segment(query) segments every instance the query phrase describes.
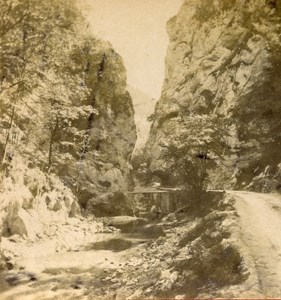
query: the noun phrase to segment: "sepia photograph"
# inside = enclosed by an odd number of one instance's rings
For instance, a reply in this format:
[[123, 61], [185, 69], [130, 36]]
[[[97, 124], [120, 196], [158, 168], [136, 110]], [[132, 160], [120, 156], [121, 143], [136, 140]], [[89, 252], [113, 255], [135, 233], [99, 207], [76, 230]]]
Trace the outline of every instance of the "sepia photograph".
[[281, 0], [0, 0], [0, 300], [140, 300], [281, 299]]

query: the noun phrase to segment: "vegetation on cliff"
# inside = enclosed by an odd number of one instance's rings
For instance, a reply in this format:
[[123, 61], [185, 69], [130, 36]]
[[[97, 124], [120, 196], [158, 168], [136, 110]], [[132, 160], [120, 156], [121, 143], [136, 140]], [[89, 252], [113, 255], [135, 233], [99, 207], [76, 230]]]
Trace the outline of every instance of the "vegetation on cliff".
[[[128, 161], [134, 146], [136, 136], [133, 118], [133, 109], [131, 99], [126, 90], [126, 75], [122, 60], [118, 54], [114, 52], [110, 45], [93, 37], [87, 29], [87, 25], [72, 0], [67, 1], [55, 0], [44, 2], [29, 0], [8, 1], [1, 0], [1, 16], [0, 33], [1, 37], [0, 56], [1, 61], [0, 86], [1, 127], [0, 136], [1, 178], [12, 176], [12, 161], [20, 158], [28, 168], [39, 168], [42, 172], [56, 173], [67, 187], [71, 189], [82, 205], [87, 209], [87, 201], [106, 191], [113, 193], [126, 187], [126, 177], [129, 173]], [[124, 132], [128, 132], [128, 136], [122, 136]], [[116, 151], [118, 155], [111, 155]]]
[[[221, 145], [224, 149], [220, 158], [215, 173], [210, 169], [209, 183], [211, 187], [220, 188], [238, 188], [245, 187], [268, 166], [275, 169], [281, 160], [280, 153], [280, 115], [281, 111], [280, 92], [280, 18], [280, 1], [234, 1], [230, 2], [225, 0], [213, 1], [205, 1], [185, 1], [179, 13], [169, 21], [167, 27], [170, 38], [170, 43], [166, 60], [166, 77], [161, 98], [156, 106], [153, 123], [147, 147], [148, 151], [152, 156], [148, 162], [148, 169], [150, 173], [157, 175], [164, 172], [168, 176], [166, 171], [162, 169], [164, 164], [163, 154], [169, 143], [176, 143], [174, 137], [181, 131], [186, 131], [186, 136], [196, 139], [202, 132], [198, 122], [188, 128], [184, 124], [186, 119], [192, 120], [195, 116], [202, 117], [210, 120], [210, 127], [213, 117], [223, 121], [228, 126], [223, 129], [226, 133]], [[195, 160], [192, 150], [182, 154], [182, 159], [187, 156], [191, 159]], [[213, 128], [216, 132], [220, 133], [221, 127], [218, 122]], [[181, 140], [176, 144], [178, 149], [182, 148], [185, 142]], [[189, 180], [193, 180], [196, 173], [190, 171]]]
[[[48, 1], [26, 0], [0, 0], [0, 169], [0, 219], [1, 251], [10, 265], [14, 265], [11, 236], [16, 236], [18, 243], [26, 239], [32, 243], [40, 243], [44, 239], [48, 240], [54, 227], [59, 228], [56, 232], [58, 241], [46, 247], [54, 250], [58, 247], [66, 248], [64, 238], [58, 239], [59, 234], [63, 236], [64, 224], [73, 222], [68, 218], [81, 217], [81, 208], [94, 214], [111, 213], [115, 210], [127, 210], [126, 198], [121, 191], [127, 188], [127, 177], [130, 172], [129, 159], [134, 147], [136, 137], [132, 101], [126, 89], [126, 71], [121, 58], [112, 48], [110, 44], [97, 39], [89, 32], [87, 24], [72, 0], [52, 0]], [[81, 227], [92, 233], [98, 230], [95, 224], [87, 226], [77, 219]], [[72, 240], [66, 225], [67, 237]], [[84, 232], [80, 233], [76, 236], [84, 238]], [[113, 207], [117, 201], [117, 208]], [[107, 205], [107, 210], [102, 208]]]

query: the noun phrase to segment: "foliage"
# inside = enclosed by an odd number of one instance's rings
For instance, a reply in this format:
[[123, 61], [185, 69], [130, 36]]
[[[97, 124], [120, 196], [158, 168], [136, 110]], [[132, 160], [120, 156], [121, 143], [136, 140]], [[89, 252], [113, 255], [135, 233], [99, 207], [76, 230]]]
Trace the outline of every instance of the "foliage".
[[[30, 91], [40, 78], [40, 72], [54, 66], [58, 63], [58, 58], [63, 59], [63, 54], [60, 47], [65, 43], [70, 31], [73, 31], [73, 25], [76, 20], [75, 11], [70, 0], [67, 4], [60, 0], [54, 0], [41, 2], [34, 0], [19, 0], [15, 1], [9, 0], [0, 0], [1, 14], [0, 32], [1, 38], [1, 91], [16, 86], [26, 92]], [[66, 36], [62, 40], [62, 33]], [[68, 50], [66, 46], [64, 50]]]
[[[19, 145], [35, 143], [38, 150], [47, 153], [47, 159], [44, 163], [51, 167], [58, 136], [64, 131], [70, 130], [74, 122], [83, 116], [87, 120], [92, 114], [96, 114], [96, 110], [87, 102], [89, 92], [86, 82], [86, 66], [77, 61], [76, 57], [83, 56], [85, 46], [91, 38], [86, 34], [77, 33], [83, 21], [76, 8], [73, 0], [51, 0], [47, 1], [27, 0], [0, 0], [0, 36], [1, 40], [0, 51], [1, 68], [0, 73], [0, 99], [2, 126], [6, 131], [5, 137], [1, 134], [1, 140], [5, 140], [4, 144], [0, 145], [0, 153], [3, 165]], [[83, 140], [87, 134], [87, 124], [77, 134], [82, 149]], [[15, 144], [11, 142], [12, 132], [15, 132], [18, 142]]]
[[187, 118], [180, 120], [180, 129], [174, 134], [172, 136], [171, 140], [165, 145], [163, 145], [163, 157], [167, 164], [169, 171], [169, 176], [166, 180], [174, 185], [181, 186], [186, 189], [199, 192], [205, 189], [208, 175], [208, 170], [216, 166], [216, 163], [220, 158], [225, 150], [226, 126], [225, 121], [216, 116], [198, 115], [190, 116]]
[[213, 0], [203, 0], [205, 1], [200, 1], [197, 3], [196, 10], [194, 17], [197, 20], [202, 24], [202, 23], [206, 22], [210, 19], [215, 17], [215, 16], [218, 12], [215, 7], [214, 2]]

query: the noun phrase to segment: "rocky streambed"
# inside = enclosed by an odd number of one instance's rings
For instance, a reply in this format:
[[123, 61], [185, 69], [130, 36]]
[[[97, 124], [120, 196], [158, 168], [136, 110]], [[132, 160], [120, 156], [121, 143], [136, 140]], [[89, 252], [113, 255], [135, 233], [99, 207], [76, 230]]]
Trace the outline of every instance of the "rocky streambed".
[[119, 217], [103, 220], [107, 224], [113, 224], [120, 229], [107, 228], [107, 232], [93, 233], [88, 242], [67, 251], [38, 256], [33, 255], [32, 263], [25, 260], [19, 268], [2, 273], [0, 277], [1, 299], [6, 300], [59, 299], [114, 299], [171, 298], [177, 299], [200, 296], [216, 297], [223, 296], [233, 297], [246, 288], [243, 284], [249, 276], [245, 263], [240, 255], [239, 247], [235, 242], [232, 235], [232, 227], [236, 217], [236, 213], [232, 206], [230, 198], [213, 197], [202, 210], [191, 210], [187, 213], [176, 212], [152, 223], [139, 218], [129, 217]]
[[[0, 275], [0, 299], [77, 299], [85, 299], [97, 289], [100, 296], [111, 296], [111, 287], [118, 279], [128, 265], [128, 260], [136, 255], [140, 249], [164, 233], [157, 224], [148, 224], [142, 219], [126, 216], [119, 217], [103, 220], [106, 224], [113, 223], [117, 227], [104, 226], [101, 233], [93, 232], [91, 236], [84, 240], [80, 245], [67, 249], [60, 249], [53, 253], [48, 253], [48, 251], [41, 251], [42, 254], [36, 252], [41, 249], [35, 244], [29, 248], [30, 253], [17, 260], [20, 250], [14, 256], [12, 261], [17, 261], [14, 267], [10, 266], [11, 270], [3, 271]], [[122, 227], [122, 232], [118, 227]]]

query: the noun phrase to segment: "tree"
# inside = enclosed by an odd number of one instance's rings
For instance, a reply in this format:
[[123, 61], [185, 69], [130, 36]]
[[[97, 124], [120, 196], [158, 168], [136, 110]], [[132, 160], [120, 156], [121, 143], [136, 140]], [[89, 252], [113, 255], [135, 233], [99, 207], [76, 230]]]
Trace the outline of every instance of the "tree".
[[[28, 0], [0, 0], [0, 36], [1, 40], [0, 47], [0, 58], [1, 62], [0, 77], [0, 100], [2, 125], [6, 130], [5, 142], [2, 146], [1, 156], [2, 164], [6, 161], [8, 149], [12, 147], [10, 139], [12, 130], [24, 131], [24, 143], [36, 142], [38, 147], [44, 152], [47, 148], [48, 163], [51, 167], [57, 133], [64, 127], [67, 128], [71, 127], [71, 122], [82, 115], [90, 116], [94, 111], [93, 107], [86, 102], [88, 91], [86, 84], [85, 66], [75, 63], [74, 55], [82, 55], [84, 45], [90, 38], [85, 34], [77, 34], [78, 28], [83, 21], [74, 5], [74, 0], [50, 0], [46, 1]], [[39, 129], [46, 129], [38, 134], [34, 129], [34, 125]], [[44, 141], [49, 140], [49, 146], [45, 148]], [[68, 106], [74, 106], [71, 111]]]
[[163, 158], [167, 165], [167, 170], [169, 174], [166, 179], [166, 182], [179, 186], [182, 188], [199, 194], [207, 188], [208, 170], [215, 167], [217, 163], [217, 161], [221, 159], [226, 149], [227, 126], [224, 119], [217, 116], [199, 115], [191, 115], [187, 117], [179, 120], [179, 130], [171, 136], [167, 144], [162, 146], [163, 150]]

